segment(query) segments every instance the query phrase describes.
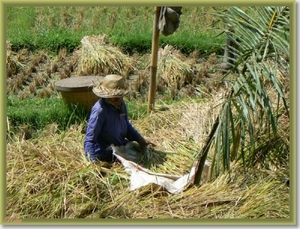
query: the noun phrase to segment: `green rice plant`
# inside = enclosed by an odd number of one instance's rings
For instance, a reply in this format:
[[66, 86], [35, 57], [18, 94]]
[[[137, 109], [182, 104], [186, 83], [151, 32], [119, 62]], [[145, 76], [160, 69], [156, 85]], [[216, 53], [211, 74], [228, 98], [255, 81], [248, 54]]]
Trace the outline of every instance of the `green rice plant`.
[[130, 120], [137, 120], [146, 116], [147, 116], [147, 105], [148, 104], [139, 102], [136, 100], [132, 100], [125, 98], [125, 99], [127, 106], [128, 112], [128, 116]]
[[[92, 7], [88, 6], [57, 6], [25, 7], [9, 6], [7, 9], [7, 39], [13, 44], [12, 49], [15, 51], [22, 48], [39, 49], [43, 49], [54, 52], [58, 52], [59, 48], [66, 48], [71, 51], [80, 46], [80, 40], [85, 36], [107, 34], [115, 45], [120, 47], [126, 52], [130, 53], [139, 52], [141, 53], [150, 52], [152, 40], [154, 11], [154, 7], [146, 6], [96, 6]], [[214, 52], [220, 53], [223, 50], [224, 36], [216, 36], [221, 32], [217, 28], [218, 21], [215, 20], [214, 11], [213, 7], [200, 7], [184, 6], [182, 12], [180, 26], [177, 32], [169, 37], [160, 36], [160, 42], [162, 46], [169, 44], [174, 46], [186, 53], [192, 52], [197, 48], [202, 54]], [[214, 28], [210, 28], [213, 24]]]
[[74, 107], [68, 108], [59, 97], [54, 97], [42, 99], [38, 98], [30, 98], [23, 100], [18, 100], [10, 95], [7, 99], [7, 114], [8, 120], [10, 127], [10, 132], [18, 132], [18, 129], [23, 126], [27, 127], [26, 131], [29, 137], [38, 137], [36, 136], [46, 125], [53, 123], [57, 123], [59, 130], [64, 130], [72, 124], [78, 123], [82, 123], [88, 115], [84, 110], [79, 107]]

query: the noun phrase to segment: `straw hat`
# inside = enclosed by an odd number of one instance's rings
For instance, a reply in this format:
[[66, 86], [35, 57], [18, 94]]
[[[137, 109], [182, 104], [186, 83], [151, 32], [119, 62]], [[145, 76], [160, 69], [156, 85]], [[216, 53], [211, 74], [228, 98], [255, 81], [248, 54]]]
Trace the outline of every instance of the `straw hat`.
[[93, 87], [93, 92], [98, 96], [104, 98], [109, 98], [120, 97], [126, 95], [129, 91], [126, 87], [124, 77], [115, 74], [111, 74], [104, 77], [103, 81], [99, 83], [99, 84]]

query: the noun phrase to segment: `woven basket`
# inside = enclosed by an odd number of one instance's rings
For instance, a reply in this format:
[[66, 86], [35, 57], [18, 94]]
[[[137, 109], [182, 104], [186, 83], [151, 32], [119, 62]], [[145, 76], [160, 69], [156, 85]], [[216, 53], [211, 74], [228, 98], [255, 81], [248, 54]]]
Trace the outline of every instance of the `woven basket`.
[[81, 76], [79, 77], [72, 77], [61, 80], [55, 82], [55, 89], [61, 93], [64, 103], [69, 106], [72, 105], [78, 105], [82, 106], [85, 110], [90, 111], [93, 106], [97, 101], [100, 98], [92, 92], [92, 85], [104, 79], [100, 76]]
[[61, 91], [61, 93], [64, 103], [69, 106], [73, 104], [82, 106], [85, 110], [90, 111], [93, 106], [99, 99], [92, 91], [85, 91], [81, 92], [79, 91], [71, 92], [67, 92]]

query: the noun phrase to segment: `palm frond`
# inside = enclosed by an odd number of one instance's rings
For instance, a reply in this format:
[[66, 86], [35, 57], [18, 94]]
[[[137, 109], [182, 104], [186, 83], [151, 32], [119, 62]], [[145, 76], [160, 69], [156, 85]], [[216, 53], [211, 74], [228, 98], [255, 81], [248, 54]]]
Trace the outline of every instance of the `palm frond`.
[[[285, 113], [289, 118], [289, 104], [286, 98], [284, 88], [289, 71], [289, 8], [285, 6], [258, 6], [256, 7], [247, 7], [246, 11], [238, 7], [230, 7], [228, 11], [220, 14], [229, 29], [225, 31], [230, 39], [234, 40], [238, 44], [238, 48], [229, 47], [234, 55], [235, 59], [233, 63], [232, 70], [225, 74], [224, 81], [229, 76], [235, 80], [228, 81], [231, 85], [231, 90], [227, 95], [219, 115], [219, 125], [215, 133], [214, 140], [214, 146], [215, 150], [212, 165], [216, 175], [225, 170], [230, 170], [230, 164], [232, 160], [239, 159], [245, 163], [255, 164], [252, 159], [249, 163], [249, 158], [257, 158], [255, 155], [259, 152], [265, 155], [260, 155], [261, 162], [270, 158], [267, 154], [270, 152], [282, 158], [287, 158], [279, 153], [281, 146], [271, 143], [278, 139], [279, 120], [278, 122], [279, 113]], [[268, 147], [273, 149], [268, 151], [258, 150], [261, 149], [261, 138], [265, 138], [265, 143], [269, 142]], [[287, 163], [287, 161], [278, 159], [275, 163], [280, 162]], [[280, 72], [286, 72], [285, 76]], [[243, 165], [247, 168], [247, 164]]]

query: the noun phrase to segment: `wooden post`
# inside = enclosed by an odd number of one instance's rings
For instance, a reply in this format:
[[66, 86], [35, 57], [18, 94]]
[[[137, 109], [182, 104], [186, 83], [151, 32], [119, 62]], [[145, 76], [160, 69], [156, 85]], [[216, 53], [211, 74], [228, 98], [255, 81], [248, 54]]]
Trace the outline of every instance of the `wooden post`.
[[160, 11], [161, 7], [155, 7], [155, 13], [153, 27], [152, 46], [151, 62], [150, 67], [150, 82], [148, 98], [148, 114], [152, 111], [154, 110], [155, 97], [156, 89], [156, 84], [157, 64], [158, 51], [159, 41], [159, 33], [158, 24], [160, 13]]

